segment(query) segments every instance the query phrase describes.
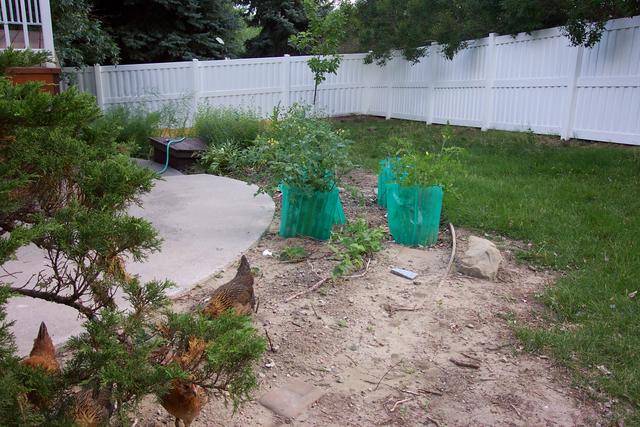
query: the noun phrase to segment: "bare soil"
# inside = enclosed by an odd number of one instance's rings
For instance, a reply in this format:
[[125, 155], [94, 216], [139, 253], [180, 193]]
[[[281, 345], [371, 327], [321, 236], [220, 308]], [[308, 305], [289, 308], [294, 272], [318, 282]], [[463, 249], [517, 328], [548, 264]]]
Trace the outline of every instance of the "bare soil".
[[[305, 239], [281, 239], [277, 234], [277, 217], [269, 231], [247, 254], [252, 266], [259, 269], [255, 291], [260, 300], [255, 322], [258, 329], [267, 331], [276, 351], [267, 350], [258, 371], [259, 387], [254, 394], [256, 401], [248, 402], [235, 414], [219, 400], [212, 399], [192, 426], [276, 426], [285, 424], [311, 426], [562, 426], [595, 425], [601, 413], [595, 404], [586, 399], [581, 391], [573, 387], [565, 372], [548, 358], [523, 352], [512, 332], [512, 324], [530, 324], [537, 320], [530, 316], [538, 294], [554, 283], [555, 273], [534, 270], [516, 263], [512, 255], [522, 244], [501, 238], [493, 238], [506, 259], [497, 281], [491, 282], [463, 276], [454, 271], [441, 283], [451, 251], [451, 235], [443, 229], [440, 243], [432, 248], [411, 249], [387, 242], [384, 250], [372, 259], [366, 272], [353, 272], [361, 276], [330, 284], [288, 302], [287, 298], [311, 286], [330, 273], [336, 262], [326, 243]], [[297, 378], [323, 388], [325, 395], [295, 420], [281, 418], [259, 404], [256, 398], [292, 379]], [[349, 191], [346, 184], [342, 199], [348, 218], [365, 217], [371, 226], [386, 225], [385, 211], [377, 208], [375, 200], [376, 176], [357, 170], [349, 178], [349, 184], [362, 190], [361, 196]], [[180, 309], [197, 309], [214, 289], [234, 277], [236, 265], [231, 265], [222, 273], [174, 301]], [[173, 425], [173, 419], [150, 398], [138, 413], [139, 426]], [[302, 262], [288, 263], [279, 260], [276, 255], [287, 246], [304, 246], [311, 256]], [[391, 267], [403, 267], [420, 275], [413, 281], [390, 274]], [[457, 229], [458, 255], [464, 252], [469, 232]], [[275, 257], [262, 256], [265, 249], [272, 251]], [[451, 359], [471, 367], [458, 366]]]

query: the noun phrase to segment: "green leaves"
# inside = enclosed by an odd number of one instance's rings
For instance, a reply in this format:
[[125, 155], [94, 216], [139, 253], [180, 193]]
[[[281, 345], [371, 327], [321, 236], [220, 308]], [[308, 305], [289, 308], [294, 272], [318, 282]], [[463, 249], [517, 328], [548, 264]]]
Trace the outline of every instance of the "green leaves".
[[46, 51], [34, 51], [30, 49], [20, 50], [16, 50], [12, 47], [8, 47], [0, 52], [0, 75], [4, 75], [8, 67], [23, 67], [38, 66], [44, 63], [51, 61], [51, 53]]
[[351, 142], [345, 138], [343, 132], [333, 130], [329, 122], [310, 115], [308, 108], [295, 104], [282, 118], [277, 111], [267, 132], [258, 138], [254, 146], [248, 153], [249, 160], [255, 165], [258, 172], [257, 181], [261, 183], [261, 191], [272, 192], [281, 183], [300, 190], [312, 192], [316, 191], [329, 192], [339, 180], [342, 173], [352, 165], [348, 155], [348, 147]]
[[306, 13], [309, 19], [309, 29], [290, 36], [290, 43], [298, 49], [315, 55], [306, 62], [314, 75], [315, 86], [314, 91], [314, 104], [315, 106], [318, 85], [326, 80], [326, 73], [336, 74], [342, 58], [338, 53], [340, 45], [346, 37], [346, 30], [345, 25], [346, 21], [345, 8], [334, 9], [328, 11], [322, 10], [314, 0], [306, 0], [304, 4]]
[[447, 144], [451, 143], [453, 139], [453, 134], [449, 126], [446, 126], [441, 133], [442, 142], [439, 151], [431, 152], [432, 151], [417, 152], [407, 148], [406, 144], [402, 145], [409, 150], [397, 160], [392, 160], [392, 165], [395, 175], [399, 177], [398, 182], [403, 186], [415, 186], [426, 187], [438, 185], [450, 191], [454, 188], [455, 179], [463, 173], [463, 167], [459, 158], [465, 154], [465, 150], [459, 147], [447, 147]]
[[338, 277], [350, 272], [364, 267], [364, 256], [370, 256], [376, 252], [382, 250], [382, 243], [385, 234], [384, 227], [369, 228], [365, 219], [359, 218], [354, 222], [342, 227], [338, 232], [334, 232], [331, 237], [331, 247], [340, 262], [334, 269], [333, 276]]

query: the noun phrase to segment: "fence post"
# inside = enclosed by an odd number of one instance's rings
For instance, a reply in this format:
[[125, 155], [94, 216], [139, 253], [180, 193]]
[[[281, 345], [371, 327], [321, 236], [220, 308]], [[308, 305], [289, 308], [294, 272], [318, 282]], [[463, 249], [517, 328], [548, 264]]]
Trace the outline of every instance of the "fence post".
[[385, 119], [388, 120], [390, 119], [392, 114], [393, 96], [393, 90], [392, 81], [393, 75], [392, 70], [395, 60], [393, 57], [386, 67], [385, 71], [388, 77], [387, 80], [386, 91], [387, 105], [387, 109]]
[[103, 83], [102, 79], [101, 66], [98, 64], [94, 64], [94, 74], [96, 89], [96, 101], [99, 108], [103, 109], [104, 105], [104, 100]]
[[583, 52], [583, 46], [572, 48], [572, 54], [569, 71], [567, 90], [567, 97], [565, 101], [565, 109], [562, 121], [562, 127], [560, 135], [562, 140], [570, 140], [573, 136], [573, 130], [577, 93], [577, 80], [581, 72], [581, 68]]
[[436, 60], [435, 56], [438, 52], [437, 51], [437, 42], [432, 42], [427, 56], [428, 66], [427, 65], [428, 71], [427, 76], [429, 85], [427, 92], [427, 105], [426, 124], [429, 125], [433, 124], [433, 118], [434, 102], [435, 90], [434, 90], [436, 75]]
[[199, 60], [194, 58], [191, 65], [192, 72], [193, 88], [193, 116], [194, 120], [198, 109], [201, 85], [200, 79]]
[[490, 33], [488, 37], [487, 58], [485, 66], [485, 82], [484, 97], [485, 101], [484, 106], [484, 117], [481, 129], [482, 131], [486, 131], [492, 127], [493, 111], [494, 86], [495, 82], [497, 65], [496, 64], [496, 43], [495, 41], [496, 33]]
[[[373, 76], [371, 72], [371, 66], [362, 61], [360, 65], [363, 69], [363, 75], [364, 83], [362, 100], [361, 107], [361, 113], [364, 115], [368, 115], [370, 111], [370, 107], [372, 96], [372, 84]], [[372, 51], [368, 51], [368, 54], [372, 54]]]
[[285, 54], [281, 62], [283, 68], [281, 73], [282, 79], [281, 85], [282, 89], [282, 105], [286, 112], [290, 107], [290, 102], [291, 80], [291, 58], [289, 54]]

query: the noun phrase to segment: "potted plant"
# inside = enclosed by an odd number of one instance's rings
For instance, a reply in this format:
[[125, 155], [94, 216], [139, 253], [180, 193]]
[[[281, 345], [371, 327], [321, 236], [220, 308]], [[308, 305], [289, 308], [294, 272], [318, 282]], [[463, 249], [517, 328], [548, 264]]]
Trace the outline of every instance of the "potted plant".
[[452, 137], [451, 129], [447, 127], [443, 133], [442, 145], [437, 152], [416, 152], [403, 155], [397, 161], [390, 161], [395, 181], [386, 185], [386, 198], [388, 210], [388, 221], [390, 232], [396, 241], [401, 244], [413, 246], [429, 246], [437, 243], [442, 208], [444, 189], [451, 189], [455, 175], [461, 172], [461, 164], [458, 158], [463, 151], [460, 147], [446, 147], [447, 143]]
[[333, 223], [344, 223], [345, 219], [339, 199], [338, 184], [342, 173], [352, 165], [348, 157], [349, 142], [341, 130], [334, 130], [329, 122], [310, 114], [308, 107], [295, 105], [282, 116], [276, 108], [266, 133], [258, 137], [249, 154], [250, 161], [258, 171], [255, 178], [260, 186], [260, 191], [272, 193], [279, 187], [282, 192], [282, 202], [280, 232], [281, 237], [307, 236], [322, 240], [329, 239]]
[[30, 49], [17, 50], [10, 47], [0, 53], [0, 75], [5, 75], [16, 84], [21, 84], [32, 81], [43, 82], [42, 90], [55, 94], [59, 92], [59, 76], [61, 71], [59, 67], [46, 67], [42, 65], [51, 62], [51, 54], [46, 51], [34, 51]]

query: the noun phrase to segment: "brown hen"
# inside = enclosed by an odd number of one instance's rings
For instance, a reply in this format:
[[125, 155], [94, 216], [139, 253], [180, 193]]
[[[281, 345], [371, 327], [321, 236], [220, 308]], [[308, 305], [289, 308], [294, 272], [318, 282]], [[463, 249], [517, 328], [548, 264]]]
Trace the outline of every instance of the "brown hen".
[[75, 402], [73, 410], [73, 416], [76, 427], [97, 427], [103, 424], [109, 418], [109, 412], [107, 408], [110, 405], [103, 395], [101, 399], [94, 396], [95, 393], [92, 390], [88, 389], [80, 392], [75, 396]]
[[35, 368], [41, 368], [51, 373], [56, 373], [60, 371], [60, 366], [55, 356], [55, 349], [51, 338], [48, 333], [46, 325], [43, 321], [39, 329], [37, 337], [34, 340], [34, 344], [29, 356], [22, 361], [23, 365]]
[[211, 318], [215, 318], [228, 309], [234, 309], [238, 315], [243, 315], [250, 314], [255, 306], [255, 299], [253, 287], [254, 278], [247, 258], [243, 255], [236, 275], [232, 280], [216, 289], [202, 312]]
[[207, 397], [202, 388], [190, 382], [181, 380], [175, 380], [171, 383], [170, 390], [159, 399], [161, 404], [169, 413], [175, 417], [175, 426], [180, 427], [180, 419], [184, 422], [185, 427], [189, 427], [192, 422], [199, 414], [203, 407], [207, 402]]

